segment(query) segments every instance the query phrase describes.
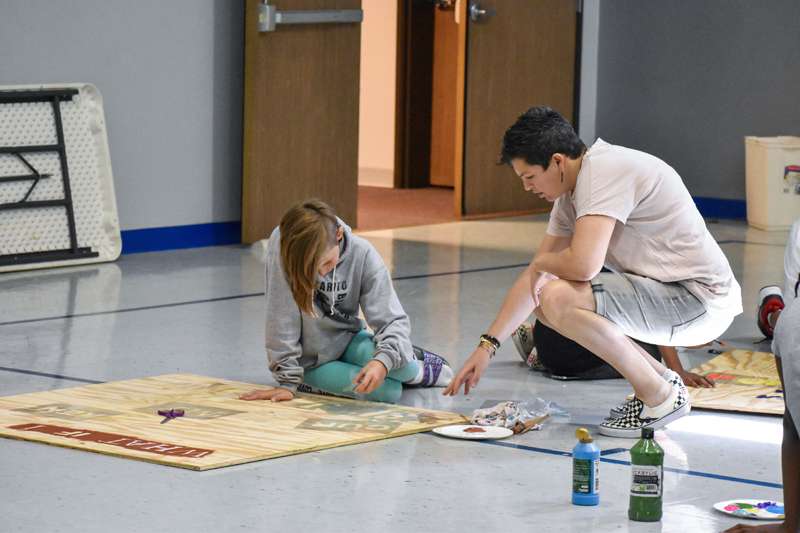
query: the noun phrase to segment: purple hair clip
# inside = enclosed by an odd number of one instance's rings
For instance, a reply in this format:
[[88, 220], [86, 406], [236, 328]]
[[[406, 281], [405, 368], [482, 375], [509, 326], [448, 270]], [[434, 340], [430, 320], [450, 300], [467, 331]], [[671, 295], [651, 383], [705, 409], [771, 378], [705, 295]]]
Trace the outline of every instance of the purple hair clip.
[[161, 422], [161, 424], [165, 423], [176, 418], [184, 416], [185, 413], [183, 409], [171, 409], [167, 410], [158, 410], [157, 413], [159, 415], [165, 417]]

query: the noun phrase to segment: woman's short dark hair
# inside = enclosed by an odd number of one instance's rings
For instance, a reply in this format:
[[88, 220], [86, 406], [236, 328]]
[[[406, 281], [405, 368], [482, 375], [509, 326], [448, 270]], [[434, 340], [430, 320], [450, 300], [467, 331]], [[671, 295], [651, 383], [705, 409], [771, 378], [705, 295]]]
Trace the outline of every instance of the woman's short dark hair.
[[584, 143], [580, 140], [572, 126], [560, 113], [547, 106], [537, 106], [531, 108], [519, 117], [515, 123], [505, 132], [502, 143], [502, 148], [499, 163], [510, 165], [512, 160], [519, 158], [524, 160], [531, 165], [539, 165], [546, 169], [554, 153], [562, 153], [571, 158], [578, 158], [586, 149]]

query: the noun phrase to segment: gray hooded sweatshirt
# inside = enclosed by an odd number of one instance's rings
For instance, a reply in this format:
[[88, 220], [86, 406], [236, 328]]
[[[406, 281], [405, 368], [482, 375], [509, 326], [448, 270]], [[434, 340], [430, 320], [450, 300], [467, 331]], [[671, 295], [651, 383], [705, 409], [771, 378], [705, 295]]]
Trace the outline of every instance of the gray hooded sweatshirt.
[[[316, 367], [339, 358], [355, 335], [367, 325], [373, 330], [376, 349], [374, 358], [383, 363], [388, 370], [402, 367], [414, 358], [410, 335], [410, 322], [394, 290], [389, 272], [377, 251], [367, 240], [352, 234], [351, 228], [339, 219], [339, 225], [344, 229], [340, 247], [340, 257], [336, 267], [323, 278], [318, 276], [318, 287], [314, 295], [315, 317], [303, 314], [294, 300], [283, 269], [280, 256], [280, 233], [278, 227], [272, 232], [267, 245], [266, 274], [266, 349], [272, 374], [281, 387], [294, 391], [303, 380], [304, 369]], [[367, 322], [359, 318], [359, 306]]]

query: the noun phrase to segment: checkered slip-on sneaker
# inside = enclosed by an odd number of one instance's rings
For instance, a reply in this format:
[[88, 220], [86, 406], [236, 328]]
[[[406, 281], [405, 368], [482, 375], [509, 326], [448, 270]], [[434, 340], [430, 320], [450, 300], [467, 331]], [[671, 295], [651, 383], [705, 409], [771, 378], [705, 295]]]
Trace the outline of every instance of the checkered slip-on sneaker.
[[523, 322], [512, 334], [512, 340], [521, 358], [528, 366], [532, 366], [531, 364], [530, 357], [534, 351], [533, 325], [528, 322]]
[[[623, 402], [609, 411], [609, 419], [618, 418], [627, 414], [634, 404], [635, 396], [630, 394], [629, 397]], [[675, 372], [669, 369], [665, 373], [665, 378], [667, 382], [674, 386], [679, 386], [684, 389], [684, 393], [688, 396], [688, 391], [680, 376]]]
[[625, 401], [621, 403], [615, 407], [611, 408], [609, 412], [609, 416], [606, 420], [618, 418], [627, 414], [633, 407], [636, 399], [635, 395], [630, 394]]
[[599, 433], [607, 436], [627, 438], [639, 438], [641, 434], [641, 428], [648, 427], [659, 429], [691, 412], [691, 404], [685, 387], [674, 385], [670, 398], [671, 404], [666, 412], [659, 416], [651, 416], [652, 410], [647, 408], [641, 400], [635, 397], [628, 412], [623, 416], [604, 421], [599, 427]]

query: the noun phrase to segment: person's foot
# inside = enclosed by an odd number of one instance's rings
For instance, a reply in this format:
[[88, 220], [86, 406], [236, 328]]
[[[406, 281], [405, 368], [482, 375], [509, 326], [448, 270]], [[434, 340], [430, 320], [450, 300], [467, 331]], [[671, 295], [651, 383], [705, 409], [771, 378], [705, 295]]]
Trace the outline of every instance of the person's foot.
[[[607, 420], [621, 417], [627, 414], [634, 404], [635, 397], [632, 393], [626, 400], [617, 406], [609, 410], [609, 417]], [[677, 373], [668, 368], [662, 376], [670, 385], [682, 387], [684, 393], [688, 398], [688, 390], [681, 377]]]
[[423, 349], [415, 346], [414, 349], [415, 358], [420, 362], [421, 369], [417, 377], [407, 384], [419, 387], [445, 387], [449, 385], [454, 375], [453, 371], [449, 364], [443, 357]]
[[769, 319], [771, 314], [784, 308], [784, 302], [781, 289], [777, 286], [767, 286], [762, 288], [759, 292], [758, 298], [759, 304], [757, 312], [757, 324], [761, 332], [769, 339], [773, 338], [774, 322]]
[[533, 334], [533, 324], [528, 322], [523, 322], [512, 334], [512, 340], [516, 348], [518, 353], [527, 366], [533, 368], [536, 364], [538, 358], [536, 352]]
[[609, 420], [621, 417], [628, 413], [628, 411], [632, 409], [634, 402], [636, 398], [634, 394], [629, 394], [625, 401], [610, 409], [609, 416], [606, 420]]
[[627, 438], [639, 438], [641, 434], [641, 428], [648, 427], [658, 429], [688, 414], [691, 409], [691, 404], [685, 387], [673, 383], [669, 397], [659, 405], [651, 407], [647, 406], [638, 398], [634, 397], [627, 413], [619, 417], [605, 420], [599, 427], [599, 433], [607, 436]]

